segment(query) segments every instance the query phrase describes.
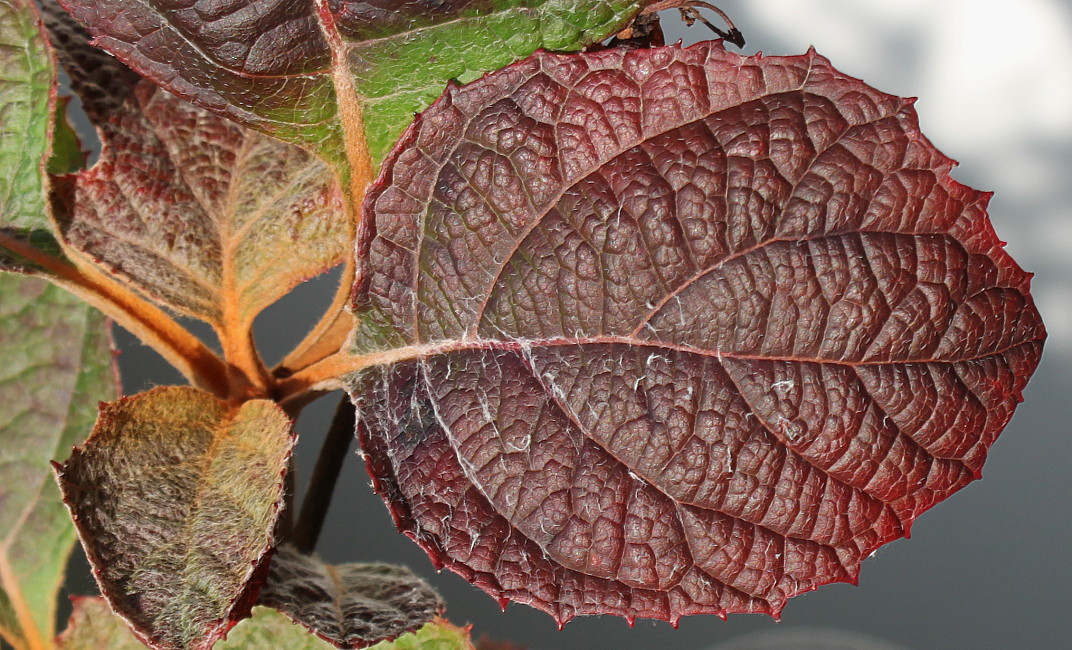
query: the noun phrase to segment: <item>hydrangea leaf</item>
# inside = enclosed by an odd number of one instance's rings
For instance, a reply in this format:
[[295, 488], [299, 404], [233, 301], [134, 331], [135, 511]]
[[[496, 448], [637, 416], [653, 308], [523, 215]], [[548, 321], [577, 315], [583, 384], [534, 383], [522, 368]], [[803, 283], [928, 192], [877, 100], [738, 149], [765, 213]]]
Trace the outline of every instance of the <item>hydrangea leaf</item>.
[[66, 244], [164, 304], [184, 314], [202, 319], [233, 336], [244, 336], [256, 315], [295, 285], [339, 263], [348, 245], [349, 223], [342, 212], [339, 192], [326, 165], [301, 149], [257, 133], [183, 101], [142, 81], [109, 55], [88, 45], [86, 35], [66, 15], [50, 12], [45, 15], [57, 52], [87, 113], [99, 130], [103, 149], [94, 167], [79, 174], [67, 207], [58, 218]]
[[861, 560], [884, 543], [907, 535], [916, 516], [979, 477], [987, 450], [1009, 420], [1040, 355], [1045, 332], [1029, 293], [1029, 276], [1006, 254], [985, 213], [988, 196], [950, 179], [953, 163], [923, 138], [911, 101], [884, 94], [838, 72], [814, 52], [794, 57], [742, 57], [706, 42], [697, 46], [536, 56], [445, 94], [403, 136], [368, 195], [359, 240], [355, 311], [359, 317], [349, 389], [360, 409], [359, 434], [374, 481], [401, 530], [418, 542], [436, 563], [457, 572], [495, 597], [528, 603], [564, 622], [579, 614], [670, 619], [697, 613], [762, 612], [777, 616], [789, 597], [831, 582], [856, 582]]
[[272, 559], [268, 580], [259, 597], [258, 603], [275, 608], [338, 648], [362, 648], [418, 630], [443, 610], [443, 602], [429, 585], [405, 568], [379, 564], [358, 564], [326, 565], [314, 557], [302, 554], [290, 545], [281, 546]]
[[58, 251], [45, 203], [46, 191], [41, 163], [50, 150], [51, 124], [54, 99], [54, 69], [34, 4], [29, 0], [0, 0], [0, 68], [3, 72], [3, 80], [0, 84], [0, 269], [30, 271], [36, 267], [18, 252], [25, 246], [55, 257]]
[[289, 419], [275, 403], [257, 399], [233, 406], [203, 391], [185, 387], [163, 387], [101, 406], [99, 418], [83, 448], [76, 449], [66, 463], [55, 466], [59, 484], [102, 593], [142, 641], [157, 649], [194, 650], [207, 649], [250, 610], [250, 584], [272, 544], [272, 532], [282, 501], [284, 476], [293, 442]]
[[190, 101], [279, 138], [319, 151], [327, 160], [341, 162], [346, 158], [343, 134], [350, 98], [356, 98], [372, 158], [379, 161], [415, 113], [438, 96], [449, 79], [470, 80], [531, 53], [537, 49], [576, 50], [613, 34], [648, 2], [641, 0], [303, 0], [296, 2], [260, 0], [250, 3], [216, 3], [206, 8], [179, 1], [69, 0], [64, 5], [93, 32], [96, 42], [140, 73]]
[[[139, 650], [144, 647], [101, 598], [79, 598], [74, 601], [74, 609], [66, 630], [57, 641], [60, 650]], [[303, 627], [292, 622], [285, 616], [267, 607], [254, 607], [250, 618], [240, 621], [225, 638], [214, 646], [214, 650], [261, 650], [267, 648], [284, 648], [288, 650], [330, 650], [334, 646], [307, 632]], [[468, 628], [456, 627], [438, 618], [415, 632], [406, 634], [393, 642], [381, 642], [371, 647], [377, 650], [472, 650]]]
[[52, 637], [57, 593], [63, 578], [66, 560], [74, 541], [74, 531], [50, 472], [49, 461], [65, 457], [71, 446], [81, 440], [92, 425], [98, 400], [113, 399], [117, 391], [117, 377], [112, 361], [111, 343], [104, 318], [92, 308], [41, 279], [0, 273], [0, 428], [0, 474], [5, 478], [0, 489], [0, 632], [16, 648], [32, 648]]

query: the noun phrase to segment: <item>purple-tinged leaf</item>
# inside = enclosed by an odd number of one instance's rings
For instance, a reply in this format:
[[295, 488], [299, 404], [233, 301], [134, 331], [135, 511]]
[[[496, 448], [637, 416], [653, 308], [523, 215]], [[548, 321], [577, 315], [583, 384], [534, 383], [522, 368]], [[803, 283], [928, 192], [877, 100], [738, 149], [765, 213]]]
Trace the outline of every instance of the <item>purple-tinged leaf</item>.
[[443, 609], [443, 602], [429, 585], [405, 568], [379, 564], [357, 564], [327, 565], [314, 557], [302, 554], [292, 547], [284, 544], [273, 557], [267, 582], [259, 597], [259, 603], [275, 608], [338, 648], [362, 648], [415, 631], [433, 620]]
[[350, 228], [329, 168], [303, 150], [244, 128], [183, 101], [144, 82], [109, 55], [88, 45], [86, 34], [53, 4], [45, 14], [52, 40], [89, 117], [97, 125], [104, 148], [94, 167], [79, 174], [65, 213], [58, 215], [66, 244], [171, 308], [242, 337], [257, 314], [297, 284], [339, 263], [347, 247]]
[[915, 517], [979, 476], [987, 450], [1008, 421], [1041, 352], [1045, 332], [1028, 290], [1029, 276], [1005, 253], [985, 214], [988, 196], [950, 179], [951, 162], [922, 137], [911, 102], [884, 94], [836, 71], [819, 55], [744, 58], [707, 42], [693, 47], [556, 55], [543, 53], [446, 94], [405, 133], [370, 191], [358, 241], [356, 301], [355, 367], [370, 366], [348, 380], [370, 469], [400, 528], [443, 564], [497, 597], [533, 604], [563, 622], [585, 613], [668, 619], [696, 613], [763, 612], [777, 616], [788, 598], [826, 583], [856, 581], [861, 559], [886, 542], [907, 535]]
[[65, 0], [64, 4], [96, 35], [96, 42], [141, 73], [193, 103], [284, 140], [310, 147], [331, 161], [343, 161], [347, 100], [338, 100], [339, 94], [356, 96], [365, 128], [363, 135], [374, 160], [380, 160], [415, 113], [428, 105], [452, 78], [470, 80], [540, 49], [577, 50], [611, 35], [649, 2], [642, 0], [509, 0], [492, 3], [482, 0], [302, 0], [295, 2], [267, 0], [238, 4], [219, 3], [198, 8], [173, 0], [150, 2], [143, 0]]
[[293, 442], [289, 418], [270, 400], [252, 400], [235, 407], [194, 388], [164, 387], [102, 406], [98, 420], [84, 447], [76, 449], [66, 464], [56, 466], [60, 487], [103, 595], [143, 642], [162, 650], [196, 650], [210, 648], [234, 623], [248, 614], [256, 584], [249, 584], [269, 549], [283, 494], [283, 479]]

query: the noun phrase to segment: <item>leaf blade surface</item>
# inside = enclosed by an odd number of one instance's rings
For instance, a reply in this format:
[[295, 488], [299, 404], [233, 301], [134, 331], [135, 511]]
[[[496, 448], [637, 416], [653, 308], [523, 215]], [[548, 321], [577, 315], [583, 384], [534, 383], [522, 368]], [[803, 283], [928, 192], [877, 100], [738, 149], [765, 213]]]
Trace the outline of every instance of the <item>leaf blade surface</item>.
[[0, 401], [4, 406], [0, 435], [5, 451], [0, 462], [5, 482], [0, 497], [0, 601], [0, 627], [16, 639], [51, 639], [58, 590], [62, 582], [66, 560], [74, 542], [74, 531], [47, 466], [50, 460], [65, 457], [71, 446], [82, 439], [91, 426], [97, 400], [112, 399], [117, 392], [117, 377], [112, 361], [110, 337], [103, 317], [88, 305], [40, 279], [0, 273], [0, 368]]
[[106, 269], [179, 312], [198, 318], [240, 337], [259, 312], [298, 283], [326, 270], [341, 261], [350, 230], [328, 167], [300, 149], [235, 125], [143, 82], [113, 58], [88, 44], [86, 34], [56, 7], [45, 14], [57, 51], [88, 114], [100, 131], [103, 148], [95, 167], [78, 174], [69, 208], [59, 221], [65, 242]]
[[103, 406], [90, 439], [56, 470], [59, 483], [103, 595], [143, 641], [157, 648], [208, 648], [249, 611], [243, 594], [272, 543], [272, 532], [282, 498], [284, 473], [293, 443], [289, 420], [274, 403], [258, 399], [233, 407], [200, 390], [181, 387], [162, 387]]
[[[54, 256], [57, 248], [45, 203], [45, 190], [42, 162], [50, 150], [51, 124], [54, 100], [54, 71], [51, 56], [33, 3], [22, 0], [8, 0], [0, 4], [0, 69], [4, 70], [5, 80], [0, 89], [0, 209], [0, 246], [7, 240], [26, 245]], [[6, 270], [29, 270], [34, 266], [4, 244], [0, 267]]]
[[[61, 650], [97, 650], [101, 648], [112, 650], [137, 650], [144, 647], [101, 598], [78, 598], [67, 628], [57, 642]], [[228, 636], [215, 646], [216, 650], [257, 650], [270, 647], [286, 648], [290, 650], [325, 650], [335, 647], [305, 630], [302, 626], [292, 623], [286, 616], [269, 608], [257, 606], [253, 608], [251, 617], [238, 623]], [[440, 619], [413, 633], [408, 633], [394, 642], [384, 642], [371, 646], [379, 650], [472, 650], [468, 629], [456, 627]]]
[[369, 194], [358, 243], [355, 352], [398, 362], [357, 373], [348, 386], [363, 415], [358, 427], [372, 473], [399, 526], [441, 563], [494, 595], [533, 604], [563, 621], [581, 613], [672, 619], [691, 613], [764, 612], [777, 616], [788, 597], [831, 581], [856, 581], [860, 561], [879, 545], [907, 534], [914, 517], [978, 477], [987, 449], [1010, 418], [1046, 336], [1028, 290], [1029, 277], [1007, 256], [984, 214], [988, 195], [958, 184], [947, 175], [953, 164], [922, 137], [912, 105], [838, 73], [820, 56], [745, 58], [704, 43], [687, 48], [535, 56], [461, 89], [451, 89], [404, 134]]
[[[379, 161], [415, 113], [429, 104], [452, 78], [471, 80], [483, 72], [498, 68], [539, 49], [578, 49], [611, 35], [646, 3], [635, 0], [565, 2], [560, 0], [511, 0], [493, 3], [482, 0], [453, 0], [449, 2], [354, 0], [323, 2], [308, 0], [290, 3], [261, 1], [241, 8], [220, 7], [216, 12], [197, 13], [176, 2], [68, 2], [67, 6], [93, 33], [100, 45], [149, 78], [190, 101], [282, 139], [314, 149], [329, 161], [342, 162], [345, 158], [333, 67], [347, 75], [363, 106], [365, 133], [373, 159]], [[344, 49], [333, 55], [331, 41], [337, 36]]]
[[391, 640], [419, 629], [434, 619], [443, 609], [443, 602], [429, 585], [405, 568], [379, 564], [358, 564], [326, 565], [314, 557], [301, 554], [291, 546], [284, 545], [274, 554], [267, 583], [259, 596], [258, 603], [274, 608], [321, 638], [340, 648], [360, 648]]

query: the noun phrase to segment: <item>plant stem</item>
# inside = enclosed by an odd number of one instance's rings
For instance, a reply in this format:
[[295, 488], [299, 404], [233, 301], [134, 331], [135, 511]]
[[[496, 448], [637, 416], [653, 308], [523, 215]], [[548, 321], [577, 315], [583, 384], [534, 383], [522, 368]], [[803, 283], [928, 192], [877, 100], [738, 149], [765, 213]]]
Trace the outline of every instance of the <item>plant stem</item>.
[[351, 442], [355, 438], [356, 409], [345, 394], [341, 398], [322, 446], [305, 495], [291, 541], [302, 553], [309, 553], [314, 550], [328, 510], [333, 492]]
[[42, 277], [81, 298], [104, 313], [159, 353], [194, 385], [210, 391], [222, 398], [228, 397], [229, 391], [226, 366], [212, 351], [160, 309], [139, 297], [123, 285], [87, 264], [77, 264], [51, 257], [16, 239], [0, 234], [0, 246], [38, 266], [45, 271]]
[[354, 318], [346, 309], [349, 299], [354, 276], [354, 262], [348, 258], [343, 267], [336, 293], [332, 303], [318, 322], [295, 348], [271, 371], [275, 377], [287, 377], [340, 351], [354, 325]]
[[236, 324], [226, 323], [223, 327], [216, 328], [216, 332], [221, 344], [228, 369], [228, 380], [231, 397], [261, 397], [269, 395], [273, 381], [259, 355], [254, 344], [252, 330], [248, 324]]
[[283, 505], [275, 529], [275, 537], [278, 542], [289, 541], [294, 531], [295, 470], [295, 465], [293, 456], [289, 459], [284, 481]]

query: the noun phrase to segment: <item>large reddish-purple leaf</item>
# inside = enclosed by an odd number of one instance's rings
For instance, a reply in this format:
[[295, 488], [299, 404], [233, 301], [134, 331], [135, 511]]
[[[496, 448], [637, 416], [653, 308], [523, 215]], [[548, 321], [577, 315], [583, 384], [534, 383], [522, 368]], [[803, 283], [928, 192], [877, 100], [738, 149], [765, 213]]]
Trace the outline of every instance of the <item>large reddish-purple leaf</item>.
[[401, 528], [442, 564], [497, 597], [533, 604], [563, 622], [581, 613], [669, 619], [695, 613], [764, 612], [777, 616], [788, 597], [829, 582], [855, 582], [861, 560], [880, 545], [905, 535], [918, 515], [979, 476], [987, 450], [1008, 421], [1039, 358], [1045, 331], [1029, 295], [1029, 278], [1004, 251], [984, 212], [988, 196], [950, 179], [951, 162], [921, 136], [911, 101], [884, 94], [836, 71], [819, 55], [743, 58], [709, 42], [692, 47], [565, 55], [539, 54], [463, 88], [450, 88], [404, 135], [369, 194], [359, 242], [355, 349], [371, 366], [349, 378], [349, 389], [360, 407], [359, 433], [376, 484]]
[[351, 230], [329, 167], [303, 150], [245, 128], [188, 103], [144, 81], [105, 52], [89, 45], [86, 33], [52, 1], [45, 5], [45, 19], [52, 41], [88, 116], [98, 128], [102, 143], [101, 157], [91, 169], [81, 172], [64, 209], [57, 215], [65, 244], [173, 310], [202, 319], [234, 336], [243, 336], [257, 314], [296, 285], [342, 261]]
[[239, 620], [247, 616], [257, 587], [257, 572], [273, 543], [273, 531], [282, 502], [284, 477], [294, 440], [290, 420], [278, 405], [268, 400], [251, 400], [238, 405], [219, 400], [210, 394], [190, 387], [162, 387], [101, 406], [99, 418], [84, 446], [75, 449], [67, 463], [55, 465], [59, 485], [103, 596], [143, 642], [159, 650], [207, 650]]
[[329, 565], [312, 556], [302, 554], [291, 545], [282, 545], [273, 556], [266, 584], [260, 593], [258, 602], [276, 609], [338, 648], [363, 648], [413, 632], [433, 621], [444, 607], [437, 593], [424, 581], [405, 568], [380, 564], [355, 564]]

